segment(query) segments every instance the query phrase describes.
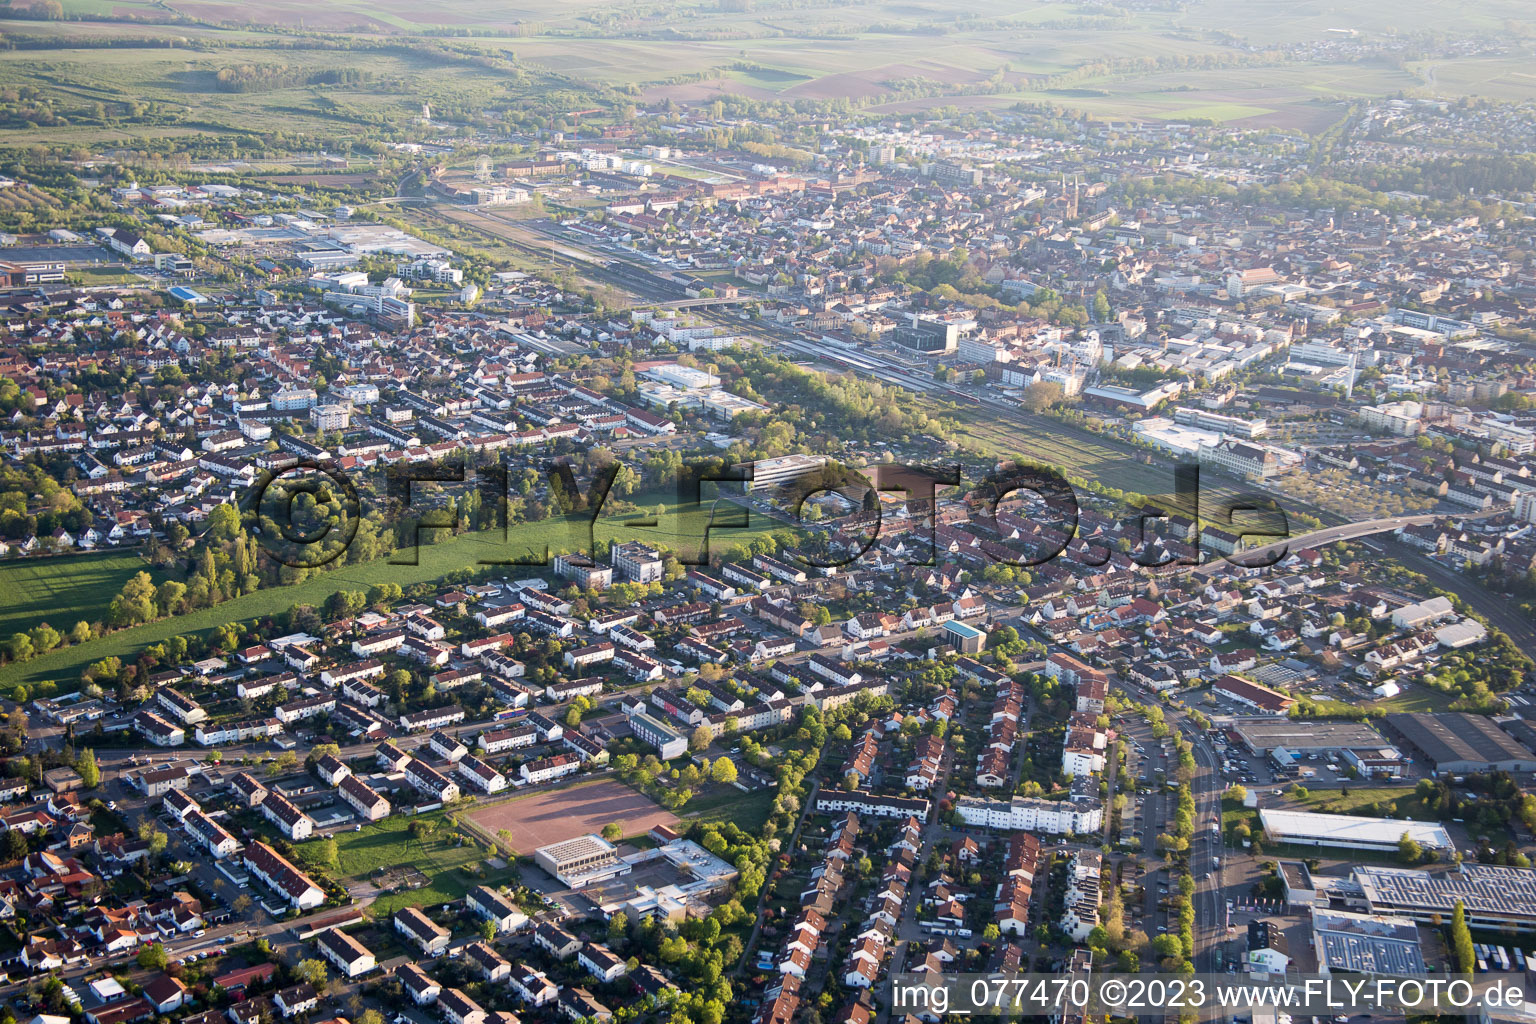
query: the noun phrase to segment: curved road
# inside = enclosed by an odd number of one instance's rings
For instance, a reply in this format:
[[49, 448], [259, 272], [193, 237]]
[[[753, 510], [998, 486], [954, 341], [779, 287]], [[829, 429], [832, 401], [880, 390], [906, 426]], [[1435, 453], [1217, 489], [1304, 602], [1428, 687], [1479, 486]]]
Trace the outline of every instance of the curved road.
[[[1435, 513], [1370, 520], [1333, 526], [1299, 536], [1289, 537], [1256, 548], [1246, 548], [1234, 555], [1235, 565], [1263, 565], [1268, 555], [1277, 555], [1276, 562], [1289, 551], [1357, 539], [1379, 533], [1394, 531], [1404, 526], [1429, 524], [1439, 517]], [[1222, 561], [1212, 561], [1194, 569], [1198, 572], [1209, 572], [1220, 565]]]

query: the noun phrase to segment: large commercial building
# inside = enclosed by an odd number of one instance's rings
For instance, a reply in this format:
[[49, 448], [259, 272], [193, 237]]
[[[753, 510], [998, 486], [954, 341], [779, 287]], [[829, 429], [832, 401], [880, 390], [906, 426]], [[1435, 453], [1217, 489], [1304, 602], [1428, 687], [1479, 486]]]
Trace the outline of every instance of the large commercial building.
[[770, 490], [792, 482], [802, 477], [819, 471], [826, 463], [825, 457], [801, 454], [797, 453], [776, 458], [758, 460], [751, 464], [752, 477], [747, 486], [752, 491]]
[[1264, 418], [1251, 419], [1224, 414], [1196, 407], [1182, 407], [1174, 411], [1174, 420], [1178, 423], [1190, 425], [1194, 427], [1248, 440], [1252, 440], [1266, 434], [1268, 430], [1267, 422]]
[[1413, 756], [1422, 757], [1436, 772], [1453, 774], [1494, 771], [1529, 772], [1536, 771], [1536, 755], [1524, 747], [1487, 717], [1463, 713], [1398, 713], [1385, 716], [1383, 730]]
[[1422, 847], [1448, 852], [1455, 847], [1447, 830], [1438, 823], [1361, 816], [1326, 814], [1274, 809], [1260, 809], [1260, 818], [1265, 832], [1276, 841], [1296, 845], [1345, 848], [1395, 853], [1405, 833]]
[[538, 848], [535, 852], [535, 862], [568, 887], [579, 887], [631, 872], [631, 865], [619, 859], [616, 846], [595, 835], [586, 835]]
[[1351, 749], [1384, 747], [1387, 741], [1369, 724], [1358, 722], [1315, 720], [1298, 720], [1265, 716], [1235, 719], [1228, 728], [1252, 753], [1265, 754], [1279, 748], [1295, 753], [1332, 752]]
[[958, 325], [914, 316], [909, 324], [896, 327], [892, 334], [892, 341], [896, 346], [928, 355], [940, 355], [955, 352], [958, 346]]
[[1428, 973], [1419, 943], [1418, 930], [1413, 921], [1401, 916], [1371, 915], [1331, 910], [1313, 909], [1312, 927], [1320, 974], [1336, 973], [1420, 977]]
[[1272, 715], [1284, 715], [1296, 703], [1294, 699], [1282, 693], [1232, 674], [1224, 674], [1213, 683], [1213, 693]]
[[1443, 874], [1411, 869], [1368, 866], [1355, 866], [1352, 877], [1372, 913], [1400, 915], [1422, 924], [1449, 921], [1458, 900], [1464, 907], [1468, 926], [1475, 931], [1481, 929], [1536, 933], [1536, 869], [1463, 864], [1458, 871]]

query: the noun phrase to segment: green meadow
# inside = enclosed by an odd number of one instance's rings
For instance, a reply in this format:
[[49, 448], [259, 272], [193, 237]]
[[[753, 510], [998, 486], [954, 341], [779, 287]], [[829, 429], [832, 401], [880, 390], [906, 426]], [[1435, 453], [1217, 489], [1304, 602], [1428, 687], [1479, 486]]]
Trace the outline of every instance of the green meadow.
[[[669, 547], [686, 559], [705, 555], [705, 537], [714, 552], [786, 527], [723, 501], [713, 513], [711, 498], [690, 509], [675, 496], [636, 495], [646, 513], [599, 517], [590, 528], [585, 517], [565, 516], [498, 529], [447, 536], [444, 530], [422, 530], [420, 546], [400, 549], [387, 558], [321, 572], [295, 585], [259, 590], [213, 607], [123, 630], [25, 662], [0, 666], [0, 692], [10, 692], [16, 685], [54, 679], [66, 691], [89, 664], [112, 655], [130, 661], [144, 648], [174, 636], [206, 636], [227, 622], [249, 623], [281, 614], [296, 605], [320, 606], [337, 590], [364, 590], [384, 582], [405, 586], [433, 581], [460, 569], [485, 569], [510, 577], [524, 577], [543, 571], [556, 553], [587, 550], [592, 541], [640, 540]], [[115, 572], [76, 581], [65, 575], [31, 583], [36, 599], [21, 613], [7, 607], [5, 614], [30, 627], [45, 617], [66, 628], [81, 618], [99, 618], [124, 581], [144, 566], [135, 557], [133, 567], [118, 562]]]

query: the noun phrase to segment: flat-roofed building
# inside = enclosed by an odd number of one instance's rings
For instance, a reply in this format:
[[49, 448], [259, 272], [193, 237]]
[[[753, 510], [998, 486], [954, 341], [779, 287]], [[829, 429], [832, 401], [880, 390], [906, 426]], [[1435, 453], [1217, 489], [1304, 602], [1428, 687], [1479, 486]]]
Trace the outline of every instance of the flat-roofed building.
[[1325, 974], [1337, 973], [1421, 977], [1429, 973], [1419, 944], [1418, 929], [1413, 921], [1399, 916], [1364, 914], [1314, 908], [1312, 914], [1312, 928], [1319, 972]]
[[586, 835], [538, 848], [535, 852], [535, 860], [540, 866], [567, 886], [578, 887], [631, 872], [631, 866], [618, 858], [616, 846], [595, 835]]
[[772, 489], [820, 471], [826, 462], [825, 457], [797, 453], [776, 458], [758, 460], [750, 465], [752, 477], [747, 487], [753, 491]]
[[1434, 873], [1422, 870], [1361, 865], [1354, 867], [1351, 878], [1360, 889], [1366, 905], [1373, 913], [1399, 915], [1422, 924], [1449, 921], [1458, 901], [1463, 904], [1470, 929], [1506, 930], [1524, 933], [1536, 933], [1536, 869], [1462, 863], [1456, 872]]
[[1423, 847], [1440, 851], [1450, 851], [1455, 847], [1448, 831], [1439, 823], [1387, 818], [1329, 814], [1264, 808], [1259, 811], [1264, 831], [1279, 842], [1308, 846], [1333, 847], [1395, 853], [1404, 834]]
[[637, 713], [629, 716], [629, 723], [633, 734], [638, 738], [655, 747], [663, 760], [670, 760], [686, 753], [688, 748], [688, 740], [682, 733], [652, 716], [644, 713]]
[[1380, 748], [1387, 744], [1375, 727], [1363, 722], [1331, 721], [1314, 719], [1296, 720], [1266, 716], [1238, 718], [1229, 727], [1249, 750], [1258, 754], [1266, 754], [1278, 748], [1293, 752], [1330, 752], [1351, 749]]

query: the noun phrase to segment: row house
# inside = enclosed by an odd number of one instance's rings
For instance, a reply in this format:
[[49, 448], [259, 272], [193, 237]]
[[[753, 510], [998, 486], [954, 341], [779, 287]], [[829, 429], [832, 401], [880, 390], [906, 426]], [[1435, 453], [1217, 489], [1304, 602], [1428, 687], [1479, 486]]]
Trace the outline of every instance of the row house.
[[406, 780], [416, 789], [442, 803], [448, 803], [459, 798], [460, 792], [458, 785], [418, 758], [412, 757], [407, 760], [403, 770]]
[[408, 733], [442, 728], [463, 721], [465, 717], [465, 710], [460, 705], [447, 705], [439, 707], [402, 714], [397, 721], [401, 730]]

